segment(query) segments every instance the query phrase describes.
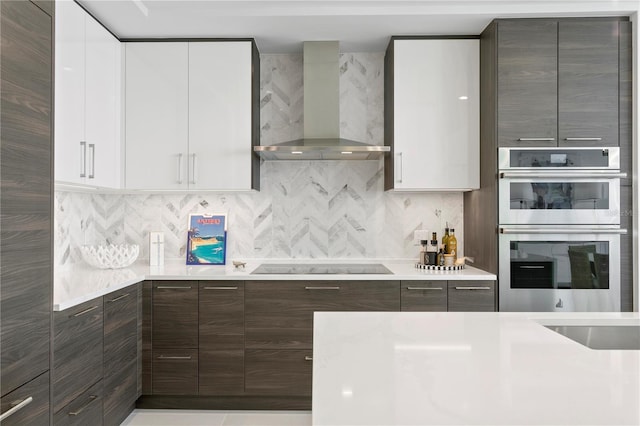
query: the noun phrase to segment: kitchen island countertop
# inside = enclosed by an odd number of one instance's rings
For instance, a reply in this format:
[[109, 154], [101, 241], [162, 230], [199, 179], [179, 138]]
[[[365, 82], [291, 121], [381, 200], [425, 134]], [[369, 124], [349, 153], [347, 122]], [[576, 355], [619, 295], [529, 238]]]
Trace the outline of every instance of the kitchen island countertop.
[[[164, 266], [150, 266], [146, 263], [137, 263], [128, 268], [108, 270], [95, 269], [82, 264], [56, 271], [54, 277], [54, 311], [64, 310], [84, 302], [145, 280], [357, 280], [496, 280], [496, 275], [468, 266], [459, 271], [430, 271], [415, 268], [415, 261], [398, 259], [348, 259], [314, 260], [304, 259], [298, 260], [250, 259], [244, 268], [237, 269], [231, 264], [220, 266], [209, 266], [203, 265], [191, 266], [185, 265], [183, 261], [167, 261]], [[250, 274], [262, 263], [274, 264], [279, 263], [313, 263], [324, 264], [347, 263], [380, 263], [387, 267], [393, 274], [267, 274]]]
[[640, 313], [484, 313], [368, 312], [364, 313], [316, 312], [314, 316], [313, 389], [313, 422], [314, 426], [333, 425], [635, 425], [640, 424], [640, 350], [593, 350], [549, 329], [544, 325], [640, 325]]

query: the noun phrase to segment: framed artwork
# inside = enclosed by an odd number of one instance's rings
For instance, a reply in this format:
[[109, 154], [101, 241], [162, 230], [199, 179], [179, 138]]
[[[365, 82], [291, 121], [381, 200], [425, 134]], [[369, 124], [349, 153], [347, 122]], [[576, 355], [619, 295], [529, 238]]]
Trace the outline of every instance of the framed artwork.
[[226, 249], [227, 229], [226, 214], [190, 214], [189, 221], [186, 254], [186, 265], [226, 265]]

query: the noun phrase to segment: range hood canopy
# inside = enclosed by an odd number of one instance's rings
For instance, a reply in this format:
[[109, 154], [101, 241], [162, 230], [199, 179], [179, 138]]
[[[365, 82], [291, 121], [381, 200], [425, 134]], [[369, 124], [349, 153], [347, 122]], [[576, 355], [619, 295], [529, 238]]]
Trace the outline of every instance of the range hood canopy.
[[255, 146], [253, 151], [266, 160], [374, 160], [379, 158], [390, 151], [390, 147], [371, 145], [339, 137], [339, 47], [337, 41], [315, 41], [303, 43], [304, 113], [304, 138], [267, 146]]

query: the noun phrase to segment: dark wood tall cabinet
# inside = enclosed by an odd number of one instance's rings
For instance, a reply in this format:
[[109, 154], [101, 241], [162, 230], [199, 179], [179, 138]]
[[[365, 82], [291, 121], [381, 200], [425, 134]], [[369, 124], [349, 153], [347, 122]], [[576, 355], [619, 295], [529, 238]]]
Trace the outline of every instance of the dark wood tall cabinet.
[[53, 9], [50, 2], [2, 1], [0, 5], [1, 71], [1, 106], [0, 123], [1, 131], [0, 164], [0, 320], [1, 336], [0, 384], [3, 425], [20, 424], [49, 424], [50, 418], [48, 385], [49, 377], [53, 271], [52, 264], [52, 196], [53, 192], [52, 167], [52, 113]]

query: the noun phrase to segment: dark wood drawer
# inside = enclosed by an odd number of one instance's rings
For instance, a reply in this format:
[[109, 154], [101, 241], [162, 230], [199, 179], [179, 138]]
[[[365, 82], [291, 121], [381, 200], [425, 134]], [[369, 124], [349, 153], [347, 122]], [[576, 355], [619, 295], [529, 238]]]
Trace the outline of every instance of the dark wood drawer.
[[142, 323], [141, 334], [141, 349], [142, 353], [141, 360], [141, 388], [140, 390], [143, 395], [148, 395], [152, 394], [152, 345], [152, 283], [151, 281], [146, 281], [142, 283], [142, 312], [141, 319]]
[[311, 349], [312, 343], [313, 311], [400, 311], [400, 294], [398, 281], [289, 281], [285, 282], [271, 281], [246, 281], [245, 294], [246, 348], [258, 349]]
[[245, 391], [247, 395], [289, 395], [306, 396], [311, 395], [312, 387], [312, 350], [246, 350], [245, 371]]
[[104, 376], [108, 377], [112, 374], [116, 374], [121, 368], [137, 359], [137, 329], [138, 325], [137, 312], [137, 284], [115, 292], [104, 296]]
[[53, 409], [55, 413], [68, 404], [84, 391], [103, 377], [103, 301], [100, 297], [72, 308], [54, 313], [54, 346], [53, 355], [54, 359], [53, 380]]
[[495, 311], [495, 281], [448, 281], [448, 311]]
[[103, 411], [104, 425], [120, 425], [134, 409], [137, 396], [137, 363], [135, 360], [120, 368], [117, 374], [113, 374], [103, 380], [104, 384], [104, 392]]
[[152, 393], [155, 395], [197, 395], [198, 391], [198, 353], [197, 349], [170, 349], [154, 349], [153, 354], [153, 362]]
[[54, 415], [54, 426], [98, 426], [103, 424], [103, 396], [102, 381], [99, 381], [80, 395]]
[[401, 311], [447, 311], [447, 281], [403, 281], [401, 284]]
[[44, 426], [49, 424], [49, 372], [46, 372], [3, 397], [0, 401], [0, 411], [3, 415], [12, 409], [15, 409], [14, 413], [1, 422], [3, 426], [22, 425]]
[[200, 395], [242, 395], [244, 392], [244, 373], [245, 361], [243, 349], [207, 349], [201, 347], [199, 350], [198, 367], [198, 389]]
[[198, 348], [198, 283], [185, 281], [153, 281], [152, 336], [153, 348]]

